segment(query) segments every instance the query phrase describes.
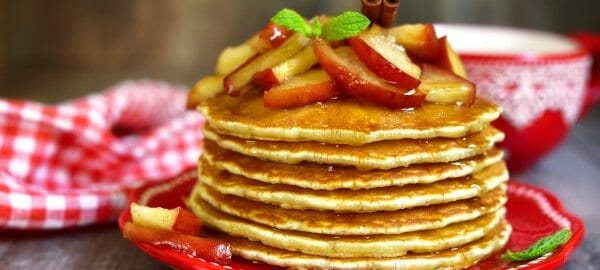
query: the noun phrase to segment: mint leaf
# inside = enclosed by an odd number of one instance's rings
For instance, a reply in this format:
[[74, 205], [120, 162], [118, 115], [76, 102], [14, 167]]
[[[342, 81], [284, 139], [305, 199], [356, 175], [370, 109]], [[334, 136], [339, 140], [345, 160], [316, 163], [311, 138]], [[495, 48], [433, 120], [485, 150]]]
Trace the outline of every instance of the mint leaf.
[[515, 261], [519, 261], [530, 260], [541, 256], [545, 254], [553, 251], [565, 243], [570, 239], [572, 234], [569, 229], [562, 229], [562, 230], [541, 239], [536, 242], [526, 250], [519, 252], [514, 252], [507, 250], [505, 254], [503, 254], [501, 258], [507, 260]]
[[322, 33], [322, 28], [321, 26], [318, 18], [315, 18], [312, 25], [312, 36], [315, 37], [319, 37]]
[[325, 23], [322, 28], [322, 37], [327, 40], [342, 40], [346, 38], [355, 36], [364, 30], [370, 25], [370, 21], [367, 17], [362, 14], [358, 12], [349, 11], [341, 14], [333, 18]]
[[284, 8], [276, 13], [271, 19], [272, 22], [278, 25], [283, 26], [291, 30], [298, 32], [307, 37], [310, 37], [312, 32], [311, 27], [302, 16], [295, 11], [290, 9]]

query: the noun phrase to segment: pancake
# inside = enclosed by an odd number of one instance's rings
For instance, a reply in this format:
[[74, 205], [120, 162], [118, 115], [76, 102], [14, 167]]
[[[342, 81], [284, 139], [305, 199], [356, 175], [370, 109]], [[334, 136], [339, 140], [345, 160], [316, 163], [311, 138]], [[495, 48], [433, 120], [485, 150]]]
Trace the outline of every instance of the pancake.
[[241, 138], [280, 141], [315, 141], [336, 144], [349, 144], [356, 145], [385, 140], [394, 140], [410, 138], [419, 139], [442, 137], [462, 137], [468, 133], [481, 131], [485, 125], [499, 117], [501, 109], [491, 102], [478, 97], [472, 107], [426, 103], [414, 111], [394, 110], [352, 98], [346, 98], [308, 105], [299, 108], [283, 110], [266, 108], [263, 104], [262, 91], [244, 91], [238, 98], [222, 94], [204, 101], [198, 106], [198, 110], [204, 115], [209, 124], [221, 133]]
[[439, 138], [427, 140], [416, 140], [410, 139], [378, 142], [357, 146], [328, 144], [315, 142], [282, 142], [247, 140], [216, 133], [211, 127], [205, 126], [203, 130], [205, 138], [216, 142], [220, 147], [249, 156], [267, 160], [291, 164], [295, 164], [303, 161], [333, 165], [346, 165], [364, 169], [388, 169], [420, 163], [433, 163], [450, 162], [472, 157], [479, 155], [492, 148], [494, 144], [504, 139], [504, 133], [490, 126], [486, 127], [482, 132], [470, 134], [462, 138]]
[[501, 208], [497, 211], [474, 220], [454, 224], [438, 229], [390, 235], [346, 236], [339, 236], [290, 231], [274, 229], [266, 226], [231, 216], [214, 209], [202, 200], [190, 200], [188, 206], [203, 222], [207, 226], [218, 230], [233, 236], [241, 237], [262, 242], [263, 244], [278, 248], [309, 254], [331, 257], [347, 258], [354, 257], [393, 257], [402, 256], [409, 252], [416, 252], [420, 253], [437, 251], [457, 247], [476, 240], [482, 237], [495, 227], [504, 217], [505, 209]]
[[451, 224], [475, 219], [495, 211], [504, 205], [507, 199], [505, 194], [506, 186], [503, 185], [485, 194], [481, 197], [458, 201], [445, 204], [414, 208], [397, 211], [384, 211], [369, 213], [336, 213], [332, 211], [302, 210], [283, 209], [276, 206], [256, 202], [236, 196], [220, 194], [213, 189], [203, 184], [198, 183], [193, 191], [191, 200], [204, 200], [214, 208], [227, 214], [279, 229], [299, 231], [322, 234], [345, 235], [396, 234], [422, 230], [437, 229]]
[[484, 237], [478, 240], [457, 248], [438, 252], [431, 254], [408, 254], [402, 257], [382, 258], [330, 258], [321, 256], [309, 255], [266, 246], [258, 242], [245, 239], [224, 235], [220, 237], [231, 243], [234, 255], [243, 257], [252, 261], [260, 261], [273, 265], [287, 268], [298, 269], [344, 269], [348, 270], [371, 269], [387, 270], [406, 269], [414, 270], [423, 269], [464, 269], [489, 256], [502, 248], [508, 241], [512, 227], [505, 221], [503, 221]]
[[362, 190], [315, 190], [305, 189], [294, 186], [278, 184], [268, 184], [218, 170], [202, 162], [199, 167], [199, 176], [200, 182], [205, 183], [221, 193], [242, 197], [256, 201], [280, 206], [289, 209], [301, 209], [332, 210], [342, 212], [362, 212], [389, 211], [421, 206], [444, 203], [471, 198], [482, 195], [506, 182], [508, 178], [508, 173], [504, 162], [499, 162], [484, 169], [470, 176], [445, 180], [425, 185], [416, 184], [401, 186], [394, 186]]
[[354, 167], [340, 166], [330, 166], [306, 162], [295, 164], [290, 164], [275, 162], [268, 162], [221, 148], [213, 141], [207, 140], [204, 143], [204, 150], [201, 158], [217, 169], [223, 170], [255, 180], [267, 183], [292, 185], [304, 188], [327, 190], [331, 190], [343, 188], [348, 189], [366, 189], [396, 185], [417, 184], [426, 184], [449, 178], [454, 178], [468, 175], [492, 164], [501, 161], [503, 156], [503, 152], [495, 148], [485, 152], [481, 155], [471, 158], [448, 163], [418, 164], [407, 167], [402, 167], [386, 170], [380, 170], [358, 171]]

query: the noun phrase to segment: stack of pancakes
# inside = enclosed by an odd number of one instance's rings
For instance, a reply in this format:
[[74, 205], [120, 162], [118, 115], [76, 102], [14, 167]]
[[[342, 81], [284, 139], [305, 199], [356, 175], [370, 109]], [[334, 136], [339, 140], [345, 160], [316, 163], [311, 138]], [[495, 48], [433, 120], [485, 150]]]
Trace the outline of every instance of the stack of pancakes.
[[199, 179], [187, 204], [208, 226], [217, 230], [231, 243], [234, 253], [247, 259], [290, 268], [331, 269], [420, 269], [465, 268], [500, 249], [508, 240], [511, 228], [504, 219], [508, 173], [499, 150], [493, 146], [504, 138], [504, 134], [488, 124], [500, 115], [500, 109], [492, 103], [479, 98], [472, 107], [426, 103], [412, 111], [393, 110], [347, 98], [286, 110], [265, 109], [260, 91], [246, 91], [238, 98], [222, 94], [202, 102], [198, 108], [207, 120], [204, 130], [204, 151], [199, 163]]

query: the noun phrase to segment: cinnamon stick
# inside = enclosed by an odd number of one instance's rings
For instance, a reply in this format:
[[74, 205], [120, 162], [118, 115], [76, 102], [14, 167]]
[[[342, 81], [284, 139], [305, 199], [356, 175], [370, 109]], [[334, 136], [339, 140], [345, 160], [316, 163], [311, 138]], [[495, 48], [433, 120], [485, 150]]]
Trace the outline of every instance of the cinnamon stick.
[[381, 14], [379, 20], [379, 24], [383, 27], [389, 27], [393, 25], [399, 6], [399, 0], [383, 0], [383, 4], [381, 6]]
[[372, 23], [379, 24], [379, 21], [381, 16], [382, 8], [382, 4], [383, 0], [361, 0], [362, 4], [362, 10], [361, 8], [362, 13], [370, 19]]

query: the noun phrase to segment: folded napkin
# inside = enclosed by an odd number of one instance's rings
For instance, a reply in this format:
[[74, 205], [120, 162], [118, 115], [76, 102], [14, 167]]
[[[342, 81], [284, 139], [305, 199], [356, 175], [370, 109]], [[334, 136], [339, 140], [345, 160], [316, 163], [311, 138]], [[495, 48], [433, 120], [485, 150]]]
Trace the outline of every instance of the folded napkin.
[[196, 112], [185, 111], [186, 87], [154, 81], [127, 81], [109, 88], [100, 94], [86, 97], [55, 106], [23, 101], [0, 99], [0, 229], [57, 229], [115, 220], [119, 212], [125, 206], [127, 191], [149, 182], [169, 178], [194, 167], [199, 156], [202, 136], [200, 131], [203, 120]]

